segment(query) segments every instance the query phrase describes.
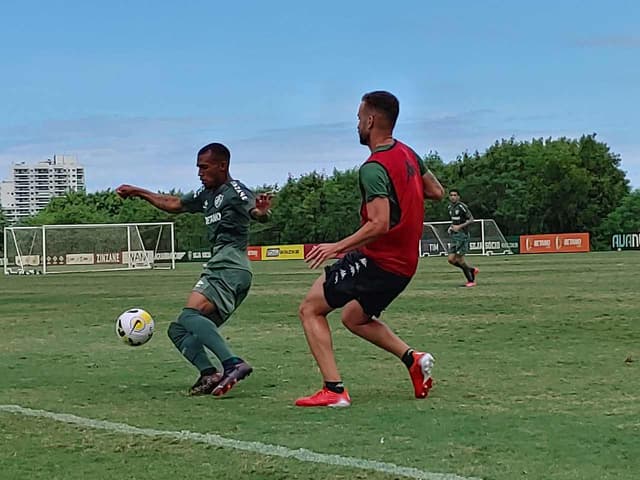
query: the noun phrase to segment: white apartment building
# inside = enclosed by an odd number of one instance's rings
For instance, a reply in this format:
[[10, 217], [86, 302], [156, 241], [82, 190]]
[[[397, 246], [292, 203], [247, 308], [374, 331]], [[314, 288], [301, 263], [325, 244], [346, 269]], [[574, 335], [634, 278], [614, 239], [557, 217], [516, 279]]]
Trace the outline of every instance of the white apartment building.
[[12, 164], [11, 179], [0, 182], [0, 205], [9, 223], [15, 223], [44, 209], [52, 198], [63, 195], [69, 191], [79, 191], [85, 189], [85, 174], [84, 169], [73, 156], [54, 155], [53, 159], [49, 159], [35, 164], [17, 163]]

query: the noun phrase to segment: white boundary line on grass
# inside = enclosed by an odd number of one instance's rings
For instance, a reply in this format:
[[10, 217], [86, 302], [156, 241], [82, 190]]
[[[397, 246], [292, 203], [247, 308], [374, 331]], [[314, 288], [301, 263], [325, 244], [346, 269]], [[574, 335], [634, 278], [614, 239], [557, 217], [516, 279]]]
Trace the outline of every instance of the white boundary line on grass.
[[194, 442], [255, 453], [263, 455], [293, 459], [305, 462], [309, 462], [374, 471], [415, 479], [426, 480], [481, 480], [474, 477], [464, 477], [454, 474], [426, 472], [415, 468], [399, 466], [395, 464], [337, 455], [317, 453], [306, 449], [291, 449], [282, 446], [230, 439], [214, 434], [205, 434], [187, 431], [168, 431], [136, 427], [126, 424], [81, 417], [70, 414], [63, 414], [13, 405], [0, 405], [0, 412], [11, 413], [26, 416], [42, 418], [93, 429], [126, 434]]

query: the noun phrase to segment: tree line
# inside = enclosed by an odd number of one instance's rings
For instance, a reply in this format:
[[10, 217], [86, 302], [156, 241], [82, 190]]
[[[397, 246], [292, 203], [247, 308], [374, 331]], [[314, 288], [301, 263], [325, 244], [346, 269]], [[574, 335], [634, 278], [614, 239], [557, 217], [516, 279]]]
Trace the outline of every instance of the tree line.
[[[620, 167], [621, 159], [593, 134], [576, 139], [563, 138], [520, 141], [505, 139], [496, 142], [483, 153], [463, 153], [455, 161], [447, 163], [434, 151], [424, 157], [425, 164], [440, 180], [447, 189], [456, 188], [476, 218], [493, 218], [505, 235], [575, 232], [590, 232], [594, 248], [606, 248], [613, 233], [640, 231], [640, 190], [631, 191], [625, 173]], [[358, 229], [360, 193], [357, 168], [345, 171], [335, 170], [330, 174], [315, 171], [298, 177], [290, 177], [283, 186], [263, 185], [255, 191], [276, 191], [272, 220], [266, 224], [253, 223], [250, 232], [250, 243], [256, 245], [288, 243], [334, 242]], [[168, 214], [139, 199], [122, 200], [111, 190], [92, 193], [77, 192], [53, 199], [46, 208], [23, 223], [27, 225], [92, 223], [175, 222], [177, 250], [207, 249], [202, 214]], [[438, 203], [426, 202], [425, 221], [448, 220], [446, 200]], [[7, 220], [0, 214], [0, 227]], [[168, 194], [182, 194], [178, 190]]]

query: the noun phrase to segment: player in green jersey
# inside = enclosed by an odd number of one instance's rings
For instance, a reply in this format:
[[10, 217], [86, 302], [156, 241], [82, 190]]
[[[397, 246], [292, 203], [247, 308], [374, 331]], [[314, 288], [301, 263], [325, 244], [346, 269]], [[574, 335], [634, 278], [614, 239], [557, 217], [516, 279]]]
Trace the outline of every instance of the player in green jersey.
[[[200, 376], [189, 392], [193, 395], [208, 394], [222, 395], [252, 372], [252, 366], [233, 353], [218, 329], [230, 316], [246, 297], [251, 285], [252, 275], [247, 253], [249, 226], [251, 219], [264, 222], [270, 214], [271, 194], [262, 194], [257, 196], [242, 183], [232, 178], [229, 173], [230, 151], [221, 143], [212, 143], [199, 150], [197, 157], [198, 174], [203, 186], [197, 192], [180, 197], [155, 193], [132, 185], [121, 185], [115, 191], [123, 198], [136, 197], [144, 199], [156, 207], [169, 213], [202, 212], [212, 250], [212, 254], [178, 318], [168, 327], [168, 335], [181, 354], [199, 370]], [[205, 351], [205, 347], [217, 357], [222, 365], [223, 371], [219, 372]]]
[[452, 189], [449, 194], [450, 203], [448, 207], [448, 212], [452, 222], [449, 228], [449, 232], [451, 236], [451, 244], [449, 252], [448, 260], [450, 264], [462, 270], [467, 280], [466, 287], [472, 287], [476, 286], [475, 278], [480, 270], [466, 263], [465, 256], [469, 250], [469, 242], [470, 236], [467, 228], [475, 221], [467, 205], [460, 201], [460, 195], [458, 190]]

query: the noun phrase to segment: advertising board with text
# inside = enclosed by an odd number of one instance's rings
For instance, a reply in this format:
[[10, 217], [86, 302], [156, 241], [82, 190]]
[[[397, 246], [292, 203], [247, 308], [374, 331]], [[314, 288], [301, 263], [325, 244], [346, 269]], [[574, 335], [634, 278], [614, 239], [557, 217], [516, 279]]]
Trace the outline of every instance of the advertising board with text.
[[565, 233], [561, 234], [520, 235], [520, 254], [526, 254], [551, 253], [565, 253], [590, 252], [589, 233]]

